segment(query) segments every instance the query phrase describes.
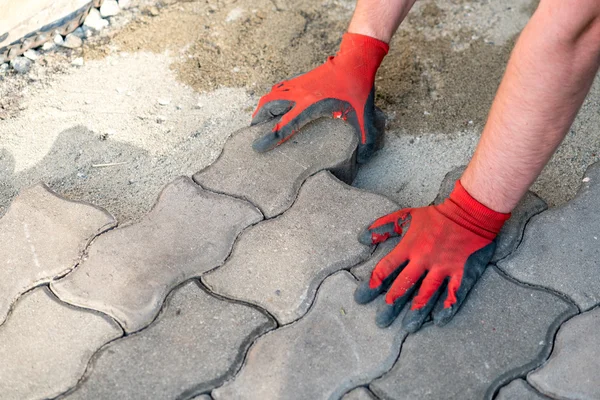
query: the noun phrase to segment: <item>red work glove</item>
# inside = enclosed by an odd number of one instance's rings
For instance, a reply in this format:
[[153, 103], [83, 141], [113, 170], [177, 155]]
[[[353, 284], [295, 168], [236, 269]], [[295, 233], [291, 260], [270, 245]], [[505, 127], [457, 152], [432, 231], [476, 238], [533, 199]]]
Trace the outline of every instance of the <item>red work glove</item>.
[[404, 235], [398, 245], [375, 266], [369, 282], [363, 282], [355, 291], [355, 300], [361, 304], [370, 302], [387, 289], [384, 307], [377, 312], [376, 324], [384, 328], [393, 322], [416, 291], [410, 308], [403, 320], [403, 326], [410, 332], [417, 331], [432, 311], [434, 323], [439, 326], [446, 324], [455, 314], [478, 279], [483, 273], [495, 251], [495, 238], [510, 214], [497, 213], [478, 202], [457, 181], [454, 190], [441, 205], [400, 210], [378, 219], [361, 234], [359, 241], [369, 245], [383, 242], [390, 237]]
[[389, 48], [387, 44], [374, 38], [358, 34], [345, 33], [339, 51], [335, 57], [329, 57], [326, 63], [301, 76], [278, 83], [272, 87], [271, 92], [261, 98], [253, 116], [252, 125], [283, 115], [281, 119], [270, 134], [255, 141], [252, 147], [259, 152], [267, 151], [288, 140], [307, 123], [320, 117], [329, 116], [346, 120], [354, 127], [359, 139], [358, 162], [365, 162], [374, 151], [376, 140], [381, 132], [377, 132], [374, 123], [374, 82], [376, 71]]

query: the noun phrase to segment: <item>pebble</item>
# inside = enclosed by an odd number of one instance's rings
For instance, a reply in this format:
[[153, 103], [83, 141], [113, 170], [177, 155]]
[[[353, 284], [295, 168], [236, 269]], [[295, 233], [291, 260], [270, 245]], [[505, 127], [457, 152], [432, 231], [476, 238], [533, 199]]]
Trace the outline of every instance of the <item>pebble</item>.
[[83, 42], [81, 38], [77, 36], [72, 34], [68, 34], [65, 38], [64, 41], [61, 46], [63, 47], [72, 49], [81, 47], [83, 43]]
[[17, 72], [22, 74], [26, 73], [30, 70], [32, 63], [28, 58], [20, 56], [15, 58], [10, 62], [13, 69]]
[[59, 34], [56, 34], [53, 39], [54, 44], [58, 45], [62, 45], [64, 42], [63, 36]]
[[42, 50], [47, 51], [54, 49], [56, 46], [54, 42], [47, 42], [42, 45]]
[[159, 99], [158, 101], [159, 105], [164, 106], [168, 105], [170, 104], [170, 100], [168, 99]]
[[100, 13], [96, 8], [92, 8], [89, 13], [84, 22], [84, 26], [86, 26], [97, 31], [99, 31], [108, 26], [109, 22], [101, 17]]
[[8, 70], [9, 66], [9, 64], [7, 63], [4, 63], [0, 64], [0, 71], [4, 72]]
[[150, 15], [154, 16], [158, 16], [159, 15], [159, 11], [157, 7], [153, 6], [149, 8], [149, 11]]
[[82, 57], [78, 57], [74, 59], [71, 64], [75, 66], [83, 66], [84, 62], [84, 61]]
[[105, 0], [100, 8], [100, 15], [103, 17], [108, 17], [117, 15], [120, 11], [120, 9], [119, 5], [116, 0]]
[[119, 7], [122, 9], [126, 9], [130, 7], [131, 5], [131, 0], [119, 0], [118, 3]]
[[23, 55], [25, 57], [32, 61], [36, 61], [40, 56], [39, 52], [36, 51], [32, 49], [28, 49], [30, 50], [25, 51]]
[[86, 33], [82, 27], [78, 27], [78, 28], [74, 30], [71, 34], [81, 39], [85, 38], [86, 37]]

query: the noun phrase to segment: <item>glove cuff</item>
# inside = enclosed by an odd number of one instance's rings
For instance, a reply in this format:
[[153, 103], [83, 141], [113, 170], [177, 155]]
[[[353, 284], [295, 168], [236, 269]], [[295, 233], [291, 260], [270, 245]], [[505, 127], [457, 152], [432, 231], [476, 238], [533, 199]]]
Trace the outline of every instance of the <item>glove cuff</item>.
[[493, 240], [500, 231], [506, 220], [510, 219], [511, 213], [500, 213], [493, 210], [482, 204], [471, 196], [464, 188], [458, 179], [448, 199], [440, 206], [442, 213], [455, 222], [481, 236]]
[[370, 64], [374, 64], [375, 68], [378, 68], [389, 49], [389, 44], [372, 37], [360, 34], [346, 32], [343, 36], [339, 51], [338, 56], [350, 53], [356, 54], [358, 52], [362, 58]]

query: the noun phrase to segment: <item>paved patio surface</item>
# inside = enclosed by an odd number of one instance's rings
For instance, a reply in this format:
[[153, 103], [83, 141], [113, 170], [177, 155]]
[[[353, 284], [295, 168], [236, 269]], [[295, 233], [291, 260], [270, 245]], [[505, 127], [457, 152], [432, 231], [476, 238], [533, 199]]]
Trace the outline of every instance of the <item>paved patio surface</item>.
[[[356, 141], [350, 128], [341, 121], [323, 120], [310, 124], [304, 134], [268, 154], [258, 154], [248, 150], [252, 138], [271, 129], [271, 122], [232, 133], [219, 159], [193, 177], [179, 177], [165, 187], [152, 210], [138, 222], [122, 226], [111, 215], [94, 205], [66, 200], [41, 184], [20, 192], [0, 221], [1, 286], [0, 313], [0, 399], [187, 399], [211, 396], [215, 399], [408, 399], [549, 398], [597, 399], [600, 395], [598, 380], [600, 316], [595, 308], [600, 301], [600, 287], [595, 280], [600, 266], [600, 163], [588, 168], [577, 197], [565, 206], [549, 210], [541, 199], [529, 192], [501, 233], [499, 251], [458, 315], [443, 329], [429, 324], [410, 336], [396, 323], [383, 330], [373, 324], [377, 304], [362, 306], [353, 302], [353, 290], [394, 243], [372, 249], [357, 242], [358, 232], [372, 220], [401, 206], [385, 196], [349, 186], [357, 169], [355, 163]], [[462, 168], [449, 171], [440, 188], [440, 199], [449, 191]], [[317, 143], [324, 132], [335, 141]]]

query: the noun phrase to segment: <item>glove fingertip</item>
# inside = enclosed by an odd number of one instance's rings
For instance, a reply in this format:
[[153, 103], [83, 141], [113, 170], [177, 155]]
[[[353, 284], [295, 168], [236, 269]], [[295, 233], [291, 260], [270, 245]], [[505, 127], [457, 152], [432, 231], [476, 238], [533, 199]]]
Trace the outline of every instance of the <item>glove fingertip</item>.
[[370, 246], [373, 245], [372, 233], [368, 226], [360, 232], [358, 237], [358, 241], [362, 244]]
[[455, 313], [454, 310], [454, 306], [451, 306], [447, 308], [443, 308], [433, 314], [433, 320], [435, 325], [439, 327], [441, 327], [445, 325], [451, 320]]
[[364, 281], [356, 289], [354, 293], [354, 297], [355, 301], [359, 304], [365, 304], [370, 302], [376, 298], [381, 292], [381, 287], [376, 287], [378, 288], [371, 289], [368, 281]]
[[256, 152], [261, 153], [266, 152], [276, 147], [279, 141], [279, 139], [275, 133], [270, 133], [257, 139], [252, 143], [252, 147]]
[[386, 328], [390, 326], [395, 320], [400, 313], [401, 309], [394, 304], [389, 304], [385, 303], [377, 312], [375, 321], [377, 326], [380, 328]]

